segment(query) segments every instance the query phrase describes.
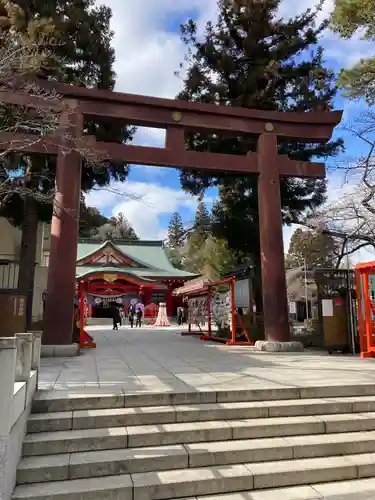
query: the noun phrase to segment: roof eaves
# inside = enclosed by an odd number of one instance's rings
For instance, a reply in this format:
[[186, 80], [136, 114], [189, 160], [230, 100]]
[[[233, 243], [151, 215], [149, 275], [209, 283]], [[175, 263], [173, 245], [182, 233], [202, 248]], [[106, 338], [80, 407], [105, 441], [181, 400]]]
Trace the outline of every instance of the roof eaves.
[[101, 274], [106, 272], [107, 269], [108, 274], [110, 273], [114, 273], [122, 275], [130, 275], [136, 278], [146, 282], [153, 283], [153, 280], [148, 278], [143, 277], [136, 273], [131, 271], [123, 271], [118, 269], [110, 268], [101, 268], [103, 267], [96, 269], [95, 270], [91, 269], [86, 272], [80, 274], [75, 277], [77, 278], [81, 278], [100, 273]]

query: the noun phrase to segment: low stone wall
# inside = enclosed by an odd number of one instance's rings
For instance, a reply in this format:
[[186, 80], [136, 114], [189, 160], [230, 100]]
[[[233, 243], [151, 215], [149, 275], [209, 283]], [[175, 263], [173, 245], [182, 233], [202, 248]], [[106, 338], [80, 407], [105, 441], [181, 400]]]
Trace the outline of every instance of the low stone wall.
[[0, 500], [10, 500], [16, 481], [16, 470], [21, 457], [23, 440], [26, 432], [27, 422], [31, 407], [32, 400], [38, 384], [38, 375], [40, 363], [41, 343], [42, 332], [35, 332], [31, 333], [20, 333], [12, 337], [6, 337], [0, 338]]

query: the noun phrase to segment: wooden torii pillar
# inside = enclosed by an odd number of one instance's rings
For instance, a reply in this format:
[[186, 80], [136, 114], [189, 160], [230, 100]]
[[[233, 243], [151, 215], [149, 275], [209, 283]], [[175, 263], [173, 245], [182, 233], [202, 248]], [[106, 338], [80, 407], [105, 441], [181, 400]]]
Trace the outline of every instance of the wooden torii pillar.
[[[90, 148], [94, 148], [109, 159], [135, 164], [208, 171], [258, 175], [258, 190], [264, 321], [267, 341], [286, 342], [290, 340], [283, 244], [280, 191], [280, 177], [321, 178], [325, 176], [325, 164], [294, 161], [278, 154], [277, 139], [303, 141], [311, 143], [325, 143], [331, 138], [334, 126], [341, 121], [342, 112], [281, 113], [203, 104], [141, 96], [41, 82], [42, 86], [53, 87], [57, 93], [77, 103], [64, 118], [69, 120], [72, 139], [89, 140], [81, 137], [84, 118], [92, 120], [111, 119], [137, 126], [166, 128], [166, 148], [157, 148], [98, 142], [94, 146], [90, 138]], [[56, 190], [54, 213], [52, 223], [52, 237], [43, 342], [49, 344], [70, 344], [73, 318], [78, 219], [70, 216], [78, 213], [80, 197], [81, 167], [82, 159], [65, 136], [57, 143], [41, 137], [39, 142], [18, 134], [0, 134], [0, 149], [6, 149], [17, 140], [22, 146], [23, 152], [57, 155]], [[185, 148], [185, 132], [210, 132], [218, 134], [252, 135], [258, 138], [257, 152], [250, 152], [245, 156], [189, 151]], [[8, 92], [0, 92], [0, 101], [32, 107], [39, 107], [42, 100]], [[25, 145], [25, 137], [30, 141]]]

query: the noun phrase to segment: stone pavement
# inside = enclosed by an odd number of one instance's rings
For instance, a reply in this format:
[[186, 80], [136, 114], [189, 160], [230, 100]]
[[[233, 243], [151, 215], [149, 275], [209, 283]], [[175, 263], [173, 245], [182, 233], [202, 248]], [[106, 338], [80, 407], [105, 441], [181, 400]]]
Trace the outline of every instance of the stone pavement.
[[83, 349], [80, 358], [42, 358], [39, 388], [44, 389], [94, 390], [120, 388], [127, 392], [141, 392], [145, 391], [162, 392], [168, 391], [189, 392], [197, 390], [218, 390], [228, 388], [266, 388], [292, 386], [349, 385], [375, 383], [375, 360], [363, 360], [358, 357], [339, 355], [330, 356], [324, 352], [307, 351], [303, 353], [271, 353], [255, 352], [252, 348], [245, 346], [227, 346], [201, 341], [196, 338], [179, 336], [176, 328], [160, 330], [122, 328], [118, 331], [113, 331], [108, 327], [89, 327], [97, 343], [97, 349]]

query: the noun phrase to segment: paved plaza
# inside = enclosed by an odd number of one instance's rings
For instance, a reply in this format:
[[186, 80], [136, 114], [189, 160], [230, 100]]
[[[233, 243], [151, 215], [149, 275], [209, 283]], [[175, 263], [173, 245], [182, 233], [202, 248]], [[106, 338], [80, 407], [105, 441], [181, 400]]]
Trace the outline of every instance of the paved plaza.
[[247, 346], [226, 346], [209, 342], [203, 342], [193, 337], [183, 337], [173, 328], [163, 330], [157, 329], [138, 329], [122, 328], [118, 332], [102, 326], [88, 328], [97, 343], [97, 349], [83, 349], [79, 358], [43, 358], [39, 382], [39, 389], [72, 390], [102, 391], [108, 389], [122, 389], [127, 392], [138, 392], [151, 391], [155, 392], [178, 391], [184, 392], [244, 388], [271, 388], [291, 386], [350, 385], [369, 383], [375, 383], [375, 360], [363, 360], [356, 356], [337, 355], [329, 356], [326, 352], [306, 351], [302, 353], [260, 353]]

